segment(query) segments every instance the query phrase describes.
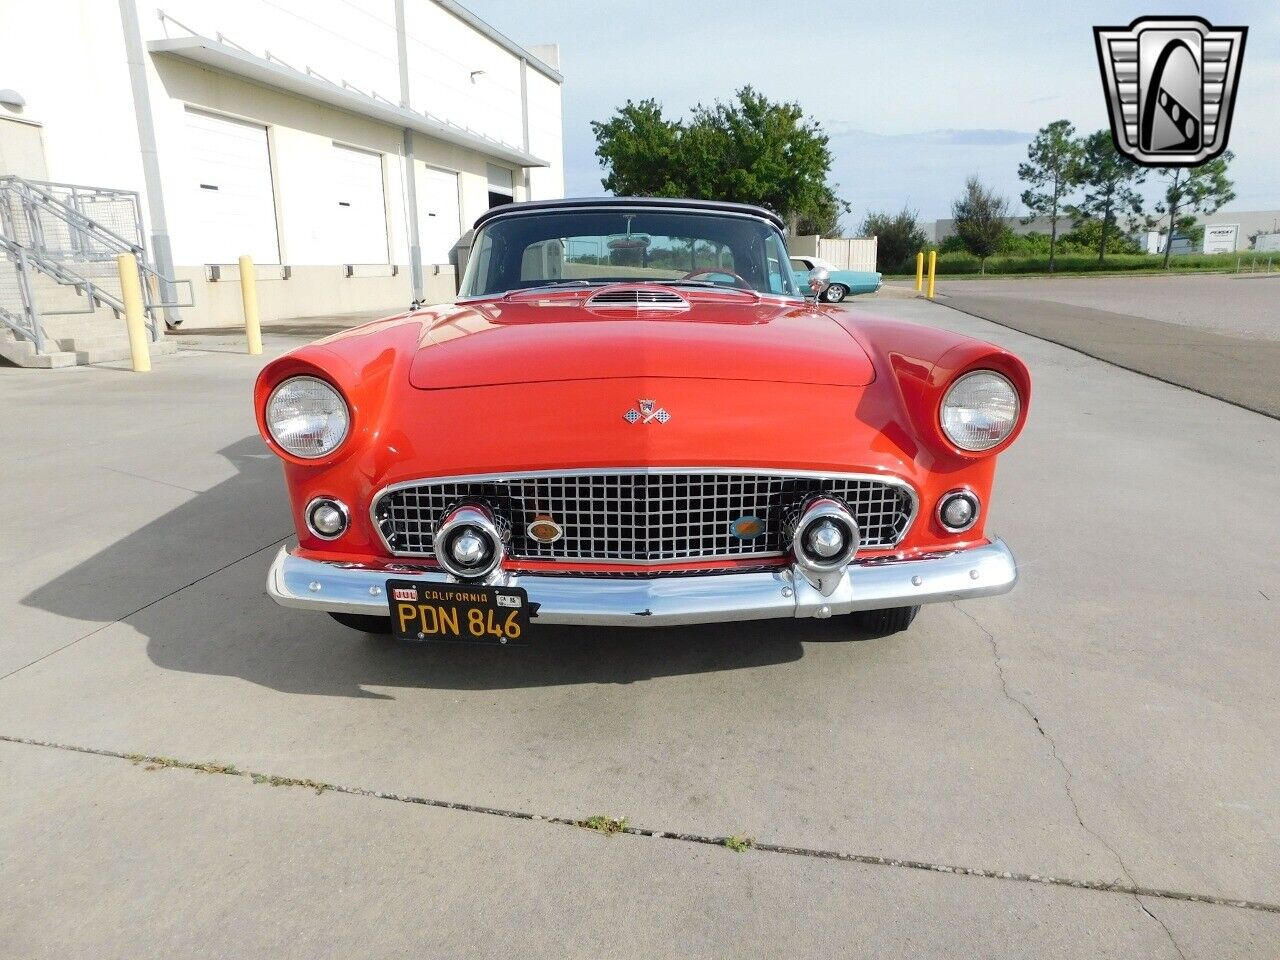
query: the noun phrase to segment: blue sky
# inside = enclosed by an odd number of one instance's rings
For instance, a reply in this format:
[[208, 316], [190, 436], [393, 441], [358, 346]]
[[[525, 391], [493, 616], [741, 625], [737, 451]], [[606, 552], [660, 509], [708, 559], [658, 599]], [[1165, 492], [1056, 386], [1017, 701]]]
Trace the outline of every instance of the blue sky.
[[559, 42], [563, 54], [566, 194], [603, 194], [589, 122], [607, 117], [626, 99], [656, 98], [670, 116], [683, 116], [693, 104], [726, 98], [747, 82], [774, 99], [797, 100], [830, 134], [834, 158], [832, 178], [853, 208], [846, 225], [854, 228], [868, 209], [916, 208], [924, 221], [946, 216], [968, 173], [977, 173], [1019, 205], [1016, 168], [1035, 129], [1064, 117], [1086, 132], [1108, 125], [1092, 35], [1093, 25], [1125, 24], [1139, 15], [1197, 13], [1213, 23], [1250, 27], [1230, 143], [1238, 210], [1280, 209], [1280, 4], [1267, 2], [1160, 5], [1106, 2], [876, 3], [830, 2], [810, 5], [718, 0], [463, 0], [469, 8], [520, 43]]

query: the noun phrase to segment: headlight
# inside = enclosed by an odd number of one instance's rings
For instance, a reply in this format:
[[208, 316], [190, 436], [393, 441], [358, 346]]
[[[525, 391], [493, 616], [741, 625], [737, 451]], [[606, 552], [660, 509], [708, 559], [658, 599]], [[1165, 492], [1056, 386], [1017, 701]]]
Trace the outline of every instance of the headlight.
[[1003, 376], [992, 371], [983, 370], [965, 374], [949, 388], [942, 401], [940, 417], [941, 426], [948, 439], [962, 450], [977, 452], [997, 446], [1011, 434], [1017, 422], [1019, 411], [1019, 398], [1013, 385]]
[[274, 389], [267, 403], [265, 419], [272, 437], [285, 451], [302, 458], [317, 458], [332, 452], [342, 443], [348, 434], [350, 417], [346, 402], [333, 388], [323, 381], [314, 377], [300, 376], [285, 380]]

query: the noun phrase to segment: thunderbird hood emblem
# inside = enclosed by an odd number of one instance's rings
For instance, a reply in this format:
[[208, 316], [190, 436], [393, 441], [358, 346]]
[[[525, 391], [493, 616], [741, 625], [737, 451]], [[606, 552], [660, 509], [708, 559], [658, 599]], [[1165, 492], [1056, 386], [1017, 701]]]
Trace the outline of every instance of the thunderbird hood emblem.
[[628, 422], [634, 424], [639, 422], [647, 424], [654, 422], [661, 424], [665, 423], [670, 419], [670, 415], [665, 409], [658, 407], [655, 399], [639, 399], [636, 407], [629, 409], [624, 415], [624, 419]]

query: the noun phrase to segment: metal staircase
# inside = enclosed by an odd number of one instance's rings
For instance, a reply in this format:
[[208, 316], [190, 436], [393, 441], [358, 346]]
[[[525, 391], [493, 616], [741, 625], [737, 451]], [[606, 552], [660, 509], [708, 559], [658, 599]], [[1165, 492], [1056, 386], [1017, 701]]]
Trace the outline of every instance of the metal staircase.
[[[135, 192], [29, 180], [14, 176], [0, 176], [0, 357], [20, 366], [58, 367], [128, 358], [129, 351], [116, 258], [122, 253], [134, 253], [142, 280], [142, 295], [152, 354], [175, 352], [174, 343], [164, 341], [165, 322], [175, 309], [192, 305], [190, 282], [167, 279], [156, 272], [147, 255], [138, 196]], [[179, 284], [186, 284], [186, 298], [177, 297]]]

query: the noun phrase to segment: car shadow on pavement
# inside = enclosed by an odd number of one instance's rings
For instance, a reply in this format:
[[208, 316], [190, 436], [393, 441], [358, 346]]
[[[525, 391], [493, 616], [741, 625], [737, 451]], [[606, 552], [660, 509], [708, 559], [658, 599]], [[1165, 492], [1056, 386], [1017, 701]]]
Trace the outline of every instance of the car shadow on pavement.
[[281, 539], [293, 534], [278, 463], [254, 435], [219, 451], [237, 470], [235, 475], [200, 493], [28, 594], [22, 603], [63, 617], [106, 624], [121, 619], [147, 639], [147, 654], [155, 665], [167, 670], [236, 677], [273, 689], [294, 693], [362, 697], [385, 696], [365, 688], [416, 687], [473, 690], [580, 684], [622, 684], [659, 677], [764, 667], [799, 660], [804, 654], [803, 641], [857, 640], [847, 621], [767, 621], [674, 628], [615, 629], [544, 626], [533, 631], [529, 645], [414, 644], [358, 633], [321, 614], [277, 607], [265, 594], [265, 573]]

